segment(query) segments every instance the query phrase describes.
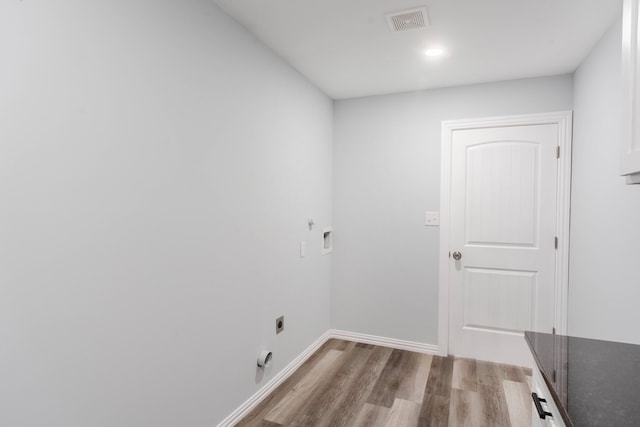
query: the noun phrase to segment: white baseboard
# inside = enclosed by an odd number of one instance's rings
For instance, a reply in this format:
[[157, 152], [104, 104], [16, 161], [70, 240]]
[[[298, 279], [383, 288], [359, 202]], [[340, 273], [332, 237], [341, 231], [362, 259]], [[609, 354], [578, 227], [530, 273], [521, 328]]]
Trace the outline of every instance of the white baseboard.
[[438, 354], [439, 349], [437, 345], [426, 344], [371, 335], [350, 332], [340, 330], [330, 329], [321, 336], [297, 357], [252, 396], [225, 419], [219, 423], [217, 427], [232, 427], [243, 418], [291, 375], [315, 352], [327, 341], [332, 338], [352, 341], [360, 343], [377, 345], [391, 348], [411, 351], [429, 354]]
[[217, 427], [232, 427], [242, 419], [264, 399], [290, 376], [315, 352], [331, 337], [328, 330], [291, 362], [245, 402], [227, 417], [219, 423]]
[[439, 354], [439, 347], [435, 345], [416, 342], [377, 336], [331, 329], [329, 333], [330, 338], [340, 339], [362, 343], [376, 345], [398, 349], [435, 355]]

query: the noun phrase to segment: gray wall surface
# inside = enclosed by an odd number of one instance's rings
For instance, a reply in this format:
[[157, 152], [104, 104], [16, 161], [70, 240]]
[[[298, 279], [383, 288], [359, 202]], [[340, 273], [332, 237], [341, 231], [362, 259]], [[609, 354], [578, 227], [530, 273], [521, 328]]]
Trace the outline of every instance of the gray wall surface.
[[[576, 74], [347, 100], [333, 102], [207, 0], [53, 2], [36, 0], [0, 2], [0, 353], [0, 426], [211, 426], [224, 419], [330, 327], [437, 345], [439, 227], [424, 227], [424, 211], [440, 211], [441, 121], [446, 120], [575, 109], [573, 159], [569, 332], [576, 335], [640, 343], [637, 312], [640, 241], [640, 186], [625, 186], [618, 172], [620, 69], [620, 22], [614, 24]], [[334, 252], [321, 257], [321, 228], [334, 226]], [[274, 365], [263, 373], [256, 368], [256, 357], [263, 347], [274, 351]], [[275, 337], [274, 319], [285, 314], [286, 332]], [[299, 242], [307, 242], [307, 258], [299, 258]], [[314, 216], [318, 226], [309, 231], [307, 217]]]
[[443, 120], [568, 110], [572, 108], [572, 75], [559, 76], [356, 99], [335, 102], [334, 124], [335, 128], [334, 159], [334, 245], [331, 302], [333, 328], [438, 345], [438, 285], [439, 227], [424, 227], [424, 212], [440, 210], [441, 124]]
[[574, 126], [569, 304], [569, 334], [588, 337], [636, 343], [640, 344], [640, 331], [637, 326], [640, 321], [637, 303], [640, 298], [640, 215], [640, 185], [628, 186], [619, 174], [621, 95], [621, 22], [619, 21], [609, 30], [575, 74], [574, 85]]
[[[330, 256], [321, 256], [321, 226], [331, 222], [332, 102], [207, 0], [69, 1], [3, 1], [0, 6], [0, 381], [0, 426], [98, 427], [103, 426], [213, 426], [237, 407], [329, 328]], [[263, 379], [256, 370], [256, 359], [263, 346], [274, 351], [274, 364]], [[285, 333], [275, 336], [275, 317], [286, 315]], [[299, 259], [299, 241], [308, 241], [308, 258]], [[308, 231], [307, 216], [314, 215], [320, 227]]]

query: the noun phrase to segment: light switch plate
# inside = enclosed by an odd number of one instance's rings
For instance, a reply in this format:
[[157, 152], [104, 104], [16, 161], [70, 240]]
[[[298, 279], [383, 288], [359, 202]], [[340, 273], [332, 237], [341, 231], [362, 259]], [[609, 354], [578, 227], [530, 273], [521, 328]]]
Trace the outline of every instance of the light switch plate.
[[426, 213], [425, 211], [425, 226], [439, 226], [440, 224], [440, 212], [431, 212], [427, 211]]

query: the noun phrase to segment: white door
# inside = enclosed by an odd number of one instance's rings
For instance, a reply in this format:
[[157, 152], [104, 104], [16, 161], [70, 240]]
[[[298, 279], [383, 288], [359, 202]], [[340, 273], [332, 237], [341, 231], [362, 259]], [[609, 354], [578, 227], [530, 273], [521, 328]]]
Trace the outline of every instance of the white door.
[[551, 333], [554, 325], [555, 296], [555, 252], [558, 163], [556, 150], [559, 143], [558, 123], [454, 130], [451, 139], [450, 236], [449, 288], [449, 352], [454, 355], [525, 366], [530, 364], [531, 357], [523, 337], [524, 329]]

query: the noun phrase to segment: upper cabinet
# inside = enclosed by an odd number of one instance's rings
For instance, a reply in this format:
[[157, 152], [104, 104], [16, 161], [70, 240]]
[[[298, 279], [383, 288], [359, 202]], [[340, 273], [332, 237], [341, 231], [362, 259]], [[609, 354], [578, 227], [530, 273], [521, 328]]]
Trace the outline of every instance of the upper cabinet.
[[639, 28], [638, 24], [639, 4], [640, 0], [624, 0], [623, 22], [622, 59], [623, 80], [622, 139], [620, 165], [620, 174], [626, 176], [627, 184], [640, 184], [640, 85], [639, 42]]

